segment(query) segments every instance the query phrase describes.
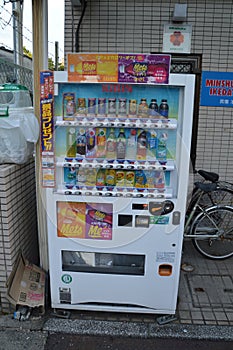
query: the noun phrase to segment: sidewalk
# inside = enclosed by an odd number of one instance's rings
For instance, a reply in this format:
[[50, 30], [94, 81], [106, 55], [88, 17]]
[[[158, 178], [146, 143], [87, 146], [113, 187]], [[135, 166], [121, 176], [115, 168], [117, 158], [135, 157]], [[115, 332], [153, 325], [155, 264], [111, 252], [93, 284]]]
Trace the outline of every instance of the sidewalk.
[[[191, 242], [185, 242], [183, 250], [179, 292], [179, 298], [176, 315], [177, 319], [164, 325], [158, 325], [157, 318], [161, 315], [113, 313], [82, 311], [72, 311], [69, 319], [58, 318], [54, 316], [52, 310], [47, 311], [46, 315], [37, 319], [30, 318], [30, 321], [19, 321], [12, 319], [12, 315], [2, 315], [0, 318], [0, 349], [11, 349], [11, 347], [7, 348], [4, 339], [9, 342], [14, 340], [17, 345], [18, 350], [21, 350], [20, 344], [22, 343], [22, 349], [43, 349], [47, 338], [52, 333], [66, 333], [86, 335], [103, 335], [137, 337], [183, 338], [198, 339], [229, 340], [233, 341], [233, 289], [232, 266], [232, 258], [224, 261], [215, 261], [206, 259], [199, 254], [193, 247]], [[185, 271], [182, 269], [187, 269], [193, 271]]]

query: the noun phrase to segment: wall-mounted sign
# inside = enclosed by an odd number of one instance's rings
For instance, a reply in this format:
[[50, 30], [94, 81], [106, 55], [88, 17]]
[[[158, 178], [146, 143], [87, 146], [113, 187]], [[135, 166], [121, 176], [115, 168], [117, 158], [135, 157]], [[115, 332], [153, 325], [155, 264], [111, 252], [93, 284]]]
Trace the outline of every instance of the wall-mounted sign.
[[229, 72], [225, 72], [203, 71], [202, 74], [202, 81], [201, 96], [200, 105], [205, 106], [228, 107], [233, 107], [233, 73]]
[[191, 46], [191, 42], [192, 26], [190, 25], [181, 25], [165, 24], [164, 26], [163, 43], [163, 52], [171, 53], [169, 52], [178, 53], [190, 53]]

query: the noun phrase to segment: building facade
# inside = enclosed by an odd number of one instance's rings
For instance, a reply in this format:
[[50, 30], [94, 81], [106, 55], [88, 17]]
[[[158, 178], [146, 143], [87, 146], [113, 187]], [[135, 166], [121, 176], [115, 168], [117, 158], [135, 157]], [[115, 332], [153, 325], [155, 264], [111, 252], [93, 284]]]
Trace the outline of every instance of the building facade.
[[[143, 53], [162, 53], [164, 24], [172, 23], [173, 11], [176, 3], [183, 3], [178, 0], [121, 0], [117, 1], [111, 0], [82, 0], [80, 5], [71, 7], [73, 2], [78, 5], [79, 1], [65, 0], [65, 53], [72, 52], [100, 52]], [[201, 71], [228, 72], [233, 72], [233, 2], [229, 0], [186, 0], [187, 8], [187, 16], [184, 24], [192, 24], [191, 50], [190, 55], [198, 55], [201, 60], [198, 73], [201, 78]], [[206, 170], [218, 172], [223, 180], [232, 181], [233, 165], [233, 144], [232, 140], [233, 130], [233, 109], [229, 107], [216, 107], [200, 106], [198, 95], [196, 97], [196, 109], [194, 114], [195, 125], [195, 165], [196, 169], [202, 168]], [[197, 94], [201, 93], [201, 88], [199, 84]]]

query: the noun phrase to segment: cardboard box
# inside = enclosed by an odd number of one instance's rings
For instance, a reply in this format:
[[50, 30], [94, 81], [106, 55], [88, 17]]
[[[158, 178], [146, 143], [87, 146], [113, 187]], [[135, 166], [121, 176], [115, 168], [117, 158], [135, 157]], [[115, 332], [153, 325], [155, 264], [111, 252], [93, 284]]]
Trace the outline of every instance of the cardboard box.
[[42, 269], [35, 265], [30, 263], [20, 254], [9, 277], [7, 281], [7, 297], [11, 304], [15, 305], [27, 306], [33, 308], [40, 308], [40, 312], [44, 314], [45, 296], [45, 282], [46, 274]]

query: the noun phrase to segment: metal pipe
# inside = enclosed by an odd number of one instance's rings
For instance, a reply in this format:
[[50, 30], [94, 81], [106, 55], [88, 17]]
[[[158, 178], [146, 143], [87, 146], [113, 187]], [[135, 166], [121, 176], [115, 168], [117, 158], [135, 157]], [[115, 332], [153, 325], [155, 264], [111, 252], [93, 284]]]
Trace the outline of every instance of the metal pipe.
[[82, 1], [82, 10], [78, 25], [76, 30], [75, 43], [75, 52], [79, 52], [80, 47], [79, 46], [79, 36], [81, 24], [84, 16], [87, 4], [87, 0], [83, 0], [85, 1]]

